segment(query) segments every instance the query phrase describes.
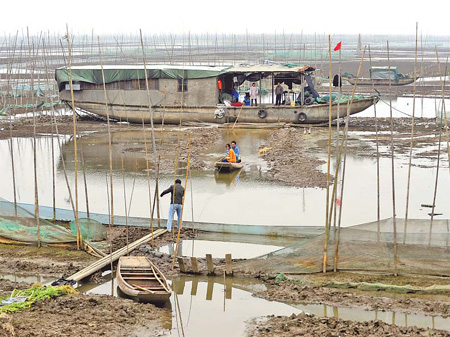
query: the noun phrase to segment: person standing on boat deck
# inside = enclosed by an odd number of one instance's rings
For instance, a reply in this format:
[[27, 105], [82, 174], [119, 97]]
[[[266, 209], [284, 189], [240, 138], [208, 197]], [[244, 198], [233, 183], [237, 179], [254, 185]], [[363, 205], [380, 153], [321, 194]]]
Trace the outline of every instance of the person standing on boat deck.
[[227, 162], [234, 163], [238, 162], [236, 160], [236, 156], [234, 151], [231, 147], [230, 144], [226, 144], [226, 149], [227, 153], [225, 157], [222, 160], [222, 162]]
[[281, 105], [281, 100], [283, 92], [284, 91], [282, 86], [280, 82], [279, 81], [275, 89], [276, 99], [276, 104], [277, 106]]
[[171, 195], [168, 220], [167, 223], [167, 230], [170, 232], [172, 229], [172, 221], [174, 217], [174, 213], [177, 212], [178, 224], [178, 228], [181, 228], [181, 217], [182, 205], [184, 193], [184, 189], [181, 184], [181, 180], [176, 178], [174, 186], [173, 184], [159, 195], [162, 197], [166, 194], [170, 193]]
[[237, 142], [233, 140], [231, 143], [231, 147], [235, 154], [236, 158], [236, 162], [239, 163], [240, 161], [239, 156], [240, 158], [240, 150], [236, 143]]
[[257, 106], [257, 98], [259, 91], [259, 90], [255, 83], [252, 83], [252, 86], [250, 88], [250, 92], [251, 106], [253, 106], [253, 105]]
[[232, 89], [232, 94], [234, 98], [234, 102], [239, 102], [239, 94], [235, 88]]

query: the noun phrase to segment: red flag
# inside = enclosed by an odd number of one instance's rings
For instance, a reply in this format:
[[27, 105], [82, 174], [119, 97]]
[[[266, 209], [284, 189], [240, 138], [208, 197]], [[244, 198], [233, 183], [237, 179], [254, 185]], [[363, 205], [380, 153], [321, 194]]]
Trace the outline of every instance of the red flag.
[[337, 51], [341, 49], [341, 42], [340, 42], [335, 46], [334, 51]]

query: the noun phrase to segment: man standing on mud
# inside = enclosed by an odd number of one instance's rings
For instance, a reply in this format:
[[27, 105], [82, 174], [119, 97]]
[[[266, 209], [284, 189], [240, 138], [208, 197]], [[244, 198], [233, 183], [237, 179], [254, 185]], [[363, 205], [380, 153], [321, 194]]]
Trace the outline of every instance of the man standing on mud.
[[171, 195], [168, 220], [167, 223], [167, 231], [171, 232], [172, 228], [172, 223], [174, 216], [175, 211], [177, 212], [178, 224], [178, 228], [181, 228], [181, 217], [182, 205], [184, 193], [184, 189], [181, 184], [181, 180], [176, 178], [174, 186], [173, 184], [159, 195], [162, 197], [166, 194], [170, 193]]

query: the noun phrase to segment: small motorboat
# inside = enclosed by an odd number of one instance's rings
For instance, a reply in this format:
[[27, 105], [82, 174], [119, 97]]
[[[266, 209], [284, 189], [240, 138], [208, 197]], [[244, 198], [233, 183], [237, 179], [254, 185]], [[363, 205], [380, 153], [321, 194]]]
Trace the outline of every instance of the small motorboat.
[[240, 162], [238, 163], [234, 163], [218, 161], [216, 162], [215, 163], [215, 168], [220, 172], [230, 172], [235, 170], [239, 170], [243, 168], [244, 164]]
[[168, 301], [171, 295], [171, 289], [166, 279], [162, 273], [147, 257], [141, 256], [122, 256], [119, 260], [117, 270], [117, 280], [119, 289], [127, 296], [137, 301], [156, 304], [163, 304]]

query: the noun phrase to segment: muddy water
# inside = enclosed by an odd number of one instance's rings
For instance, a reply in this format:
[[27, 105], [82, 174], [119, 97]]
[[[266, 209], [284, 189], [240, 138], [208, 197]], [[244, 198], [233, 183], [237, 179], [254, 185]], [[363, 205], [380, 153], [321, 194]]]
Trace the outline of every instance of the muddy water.
[[[265, 285], [253, 279], [244, 279], [198, 276], [181, 276], [171, 280], [173, 292], [169, 303], [165, 306], [171, 313], [163, 323], [165, 328], [169, 330], [166, 334], [174, 334], [181, 333], [180, 314], [186, 336], [244, 336], [245, 322], [252, 318], [270, 315], [290, 315], [294, 313], [306, 312], [322, 317], [337, 317], [343, 319], [363, 322], [378, 319], [390, 324], [394, 324], [402, 326], [414, 326], [447, 330], [449, 326], [449, 318], [445, 319], [440, 316], [430, 316], [418, 314], [410, 314], [388, 311], [374, 311], [355, 308], [332, 307], [324, 305], [316, 305], [288, 304], [261, 299], [252, 296], [252, 292], [265, 291]], [[112, 289], [109, 274], [103, 278], [108, 281], [100, 285], [87, 284], [78, 289], [88, 293], [122, 295], [115, 285]], [[179, 302], [180, 312], [178, 307], [175, 301]]]
[[[212, 254], [213, 258], [225, 258], [225, 254], [232, 254], [232, 258], [237, 259], [248, 259], [261, 256], [280, 249], [283, 247], [276, 246], [255, 244], [234, 242], [209, 241], [207, 240], [184, 240], [179, 244], [177, 256], [185, 256], [204, 257], [208, 254]], [[161, 252], [172, 255], [175, 249], [175, 243], [171, 243], [157, 249]]]
[[4, 279], [9, 280], [15, 282], [22, 282], [31, 283], [29, 284], [37, 283], [45, 285], [50, 283], [54, 281], [54, 279], [52, 278], [46, 278], [39, 275], [33, 275], [19, 274], [21, 275], [15, 274], [0, 274], [0, 279]]
[[[442, 98], [427, 98], [421, 97], [415, 99], [415, 116], [419, 118], [421, 117], [426, 118], [434, 118], [440, 115], [442, 106]], [[392, 117], [409, 117], [413, 115], [413, 98], [409, 97], [392, 97]], [[388, 95], [382, 96], [376, 107], [376, 111], [377, 117], [385, 118], [390, 117], [390, 103]], [[358, 117], [375, 117], [374, 107], [370, 107], [354, 116]], [[446, 99], [445, 101], [446, 111], [449, 111], [450, 105], [450, 100]]]
[[[241, 171], [228, 174], [217, 174], [213, 168], [213, 162], [224, 152], [222, 141], [210, 145], [201, 156], [205, 163], [204, 170], [192, 171], [192, 179], [188, 184], [184, 219], [207, 222], [266, 225], [323, 225], [324, 221], [326, 195], [322, 188], [294, 188], [268, 180], [267, 165], [257, 153], [259, 148], [267, 144], [268, 130], [237, 130], [232, 132], [223, 130], [223, 140], [235, 139], [240, 146], [245, 166]], [[126, 196], [130, 206], [129, 215], [148, 217], [148, 192], [144, 156], [133, 148], [141, 149], [143, 145], [142, 133], [121, 131], [113, 135], [114, 165], [114, 188], [115, 214], [125, 215], [120, 153], [124, 155]], [[376, 220], [376, 161], [372, 158], [354, 156], [350, 154], [347, 158], [345, 189], [345, 201], [352, 207], [352, 211], [343, 211], [343, 227]], [[105, 134], [92, 133], [83, 135], [79, 142], [83, 147], [89, 196], [90, 211], [100, 213], [108, 213], [107, 177], [109, 173], [108, 152], [107, 148], [108, 140]], [[41, 205], [52, 206], [52, 179], [51, 144], [54, 144], [56, 175], [56, 206], [62, 208], [71, 209], [56, 138], [41, 136], [37, 140], [38, 163], [39, 200]], [[420, 166], [412, 169], [409, 217], [427, 219], [429, 210], [419, 205], [432, 203], [436, 171], [434, 162], [428, 159], [420, 159]], [[31, 138], [13, 138], [18, 201], [25, 203], [34, 203], [33, 152]], [[0, 197], [13, 201], [11, 162], [8, 140], [0, 140], [0, 168], [2, 175], [0, 182]], [[381, 218], [392, 217], [390, 159], [381, 158]], [[396, 161], [396, 184], [397, 216], [403, 216], [406, 197], [407, 157], [400, 156]], [[443, 213], [442, 218], [448, 218], [448, 211], [445, 207], [450, 201], [447, 161], [443, 159], [436, 204], [436, 213]], [[73, 146], [69, 137], [63, 137], [62, 153], [65, 158], [72, 189], [74, 180]], [[78, 178], [79, 185], [80, 210], [86, 210], [81, 162]], [[164, 146], [176, 148], [177, 132], [170, 132], [165, 135]], [[159, 187], [166, 188], [173, 182], [174, 174], [162, 174]], [[166, 218], [170, 198], [161, 198], [161, 215]], [[310, 137], [311, 144], [323, 140], [323, 132], [313, 132]], [[185, 170], [179, 169], [176, 176], [184, 180]], [[355, 142], [362, 141], [355, 135]], [[327, 170], [325, 164], [321, 170]]]
[[405, 313], [382, 310], [377, 311], [365, 310], [358, 308], [346, 308], [323, 305], [299, 305], [295, 304], [293, 306], [305, 312], [313, 314], [317, 316], [341, 318], [340, 319], [357, 321], [361, 322], [375, 320], [380, 320], [386, 323], [401, 326], [415, 326], [423, 328], [428, 328], [444, 330], [450, 330], [450, 318], [444, 318], [440, 316], [431, 316], [419, 314]]

